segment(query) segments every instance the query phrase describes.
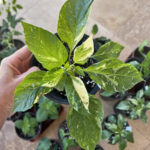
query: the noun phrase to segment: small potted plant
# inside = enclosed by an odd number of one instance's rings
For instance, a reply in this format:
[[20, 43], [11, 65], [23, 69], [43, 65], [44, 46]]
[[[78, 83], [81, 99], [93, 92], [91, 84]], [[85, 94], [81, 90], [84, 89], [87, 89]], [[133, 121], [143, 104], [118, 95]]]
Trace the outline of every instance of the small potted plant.
[[60, 144], [57, 140], [53, 140], [46, 138], [42, 138], [39, 143], [36, 149], [37, 150], [63, 150]]
[[61, 109], [60, 104], [58, 104], [50, 100], [44, 96], [41, 96], [39, 99], [38, 104], [38, 108], [36, 114], [36, 119], [38, 122], [42, 122], [47, 120], [51, 121], [57, 119], [59, 117], [59, 113]]
[[16, 2], [18, 1], [16, 0], [9, 1], [3, 0], [0, 9], [0, 17], [4, 12], [7, 13], [7, 17], [2, 19], [2, 25], [0, 27], [0, 60], [1, 60], [6, 57], [10, 55], [17, 50], [23, 46], [24, 46], [24, 43], [21, 41], [17, 39], [14, 39], [14, 36], [18, 36], [22, 34], [17, 30], [16, 31], [16, 27], [23, 19], [22, 17], [18, 18], [16, 17], [19, 9], [22, 9], [22, 6]]
[[19, 120], [15, 121], [15, 128], [17, 135], [21, 138], [25, 140], [29, 140], [32, 141], [36, 140], [39, 135], [41, 131], [41, 124], [37, 122], [36, 118], [35, 118], [34, 114], [27, 112], [28, 113], [24, 113], [24, 115]]
[[[93, 0], [67, 0], [61, 9], [59, 16], [58, 26], [57, 30], [58, 36], [46, 30], [24, 22], [22, 24], [24, 28], [25, 40], [28, 47], [35, 57], [42, 65], [45, 70], [35, 72], [28, 75], [21, 84], [17, 87], [15, 91], [14, 112], [21, 111], [25, 111], [31, 108], [41, 95], [50, 94], [55, 88], [59, 91], [64, 92], [70, 105], [67, 117], [67, 124], [70, 134], [83, 149], [94, 149], [101, 138], [101, 125], [103, 118], [103, 108], [99, 99], [89, 93], [83, 81], [83, 78], [90, 78], [90, 81], [100, 85], [105, 91], [112, 92], [122, 92], [126, 91], [132, 87], [137, 83], [143, 80], [140, 73], [138, 72], [136, 68], [129, 64], [126, 64], [118, 59], [119, 54], [123, 50], [123, 46], [115, 42], [109, 42], [99, 48], [95, 54], [94, 51], [93, 37], [92, 35], [82, 43], [83, 39]], [[97, 61], [92, 64], [88, 64], [91, 58]]]
[[142, 120], [145, 124], [147, 121], [146, 111], [149, 110], [150, 110], [150, 102], [145, 100], [144, 95], [144, 90], [142, 89], [138, 91], [135, 97], [131, 97], [127, 98], [127, 100], [120, 101], [114, 108], [116, 113], [121, 113], [125, 116], [133, 120], [138, 119], [142, 119]]
[[58, 136], [60, 140], [61, 141], [63, 146], [63, 150], [67, 150], [71, 147], [75, 147], [78, 146], [78, 145], [75, 140], [76, 139], [73, 139], [69, 132], [69, 130], [67, 126], [67, 121], [66, 120], [62, 122], [59, 127], [58, 132]]
[[109, 142], [109, 144], [113, 144], [113, 145], [117, 143], [119, 144], [119, 148], [120, 150], [124, 150], [125, 149], [127, 145], [127, 141], [133, 143], [134, 141], [133, 136], [132, 129], [129, 125], [125, 118], [120, 114], [117, 115], [113, 114], [111, 115], [110, 115], [104, 119], [103, 126], [102, 139], [110, 141]]

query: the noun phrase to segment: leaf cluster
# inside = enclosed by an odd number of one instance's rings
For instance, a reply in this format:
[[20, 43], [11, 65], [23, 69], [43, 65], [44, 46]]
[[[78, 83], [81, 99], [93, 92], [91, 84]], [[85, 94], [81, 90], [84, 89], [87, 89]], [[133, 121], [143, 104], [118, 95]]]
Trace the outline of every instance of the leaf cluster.
[[102, 134], [102, 138], [106, 140], [110, 140], [109, 141], [110, 144], [114, 144], [118, 143], [119, 144], [119, 148], [120, 150], [124, 150], [125, 149], [127, 145], [127, 141], [132, 143], [134, 142], [133, 135], [131, 127], [129, 127], [127, 122], [125, 118], [120, 114], [116, 117], [117, 116], [113, 115], [108, 116], [107, 120], [104, 123], [104, 129]]
[[21, 130], [24, 135], [30, 137], [34, 137], [36, 134], [36, 128], [38, 127], [38, 123], [35, 118], [30, 115], [30, 113], [26, 112], [28, 113], [25, 113], [24, 117], [22, 117], [24, 118], [16, 121], [15, 122], [15, 127]]
[[[65, 2], [61, 9], [57, 28], [58, 36], [41, 28], [24, 22], [22, 23], [24, 30], [26, 43], [31, 52], [47, 71], [39, 71], [29, 74], [19, 86], [15, 89], [15, 95], [14, 112], [19, 111], [25, 111], [31, 108], [35, 102], [37, 102], [40, 96], [45, 94], [57, 88], [60, 91], [65, 91], [70, 106], [67, 118], [67, 124], [71, 135], [81, 147], [87, 150], [93, 150], [101, 138], [101, 125], [103, 118], [103, 108], [101, 102], [94, 95], [89, 95], [82, 79], [79, 75], [83, 77], [87, 74], [93, 81], [101, 86], [105, 90], [111, 92], [123, 92], [130, 88], [142, 80], [141, 75], [136, 68], [129, 64], [126, 64], [117, 59], [124, 47], [115, 42], [111, 41], [101, 46], [94, 55], [94, 45], [92, 35], [80, 45], [79, 44], [83, 37], [89, 16], [93, 0], [70, 0]], [[89, 58], [95, 59], [97, 62], [85, 68], [82, 66], [88, 63]]]
[[52, 119], [57, 119], [59, 116], [60, 104], [58, 104], [52, 101], [44, 96], [42, 96], [39, 98], [38, 105], [39, 107], [36, 113], [36, 118], [38, 122], [42, 122], [49, 119], [54, 120]]
[[[21, 22], [24, 19], [22, 18], [17, 18], [17, 15], [18, 9], [22, 9], [22, 6], [18, 4], [16, 0], [9, 1], [3, 0], [3, 4], [0, 9], [0, 13], [1, 15], [3, 11], [7, 13], [7, 17], [2, 19], [2, 26], [0, 28], [0, 45], [2, 46], [2, 50], [3, 52], [4, 50], [4, 55], [2, 51], [1, 54], [2, 53], [1, 57], [6, 55], [7, 52], [7, 56], [11, 55], [12, 53], [12, 49], [15, 49], [16, 52], [16, 48], [13, 39], [14, 41], [14, 36], [17, 36], [22, 34], [18, 31], [16, 29], [17, 24]], [[9, 52], [10, 49], [10, 54]]]
[[150, 110], [150, 102], [145, 101], [144, 94], [144, 90], [142, 89], [138, 91], [136, 95], [136, 97], [130, 98], [129, 98], [126, 100], [120, 102], [116, 107], [116, 108], [129, 114], [129, 118], [134, 120], [135, 119], [142, 119], [142, 120], [145, 124], [147, 121], [146, 111], [149, 110]]

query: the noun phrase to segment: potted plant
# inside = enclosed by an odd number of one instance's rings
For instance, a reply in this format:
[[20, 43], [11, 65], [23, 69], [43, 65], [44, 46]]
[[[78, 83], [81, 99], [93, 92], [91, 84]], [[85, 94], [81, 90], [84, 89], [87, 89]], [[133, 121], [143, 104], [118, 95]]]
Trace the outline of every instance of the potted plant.
[[117, 112], [121, 113], [127, 117], [133, 120], [138, 119], [142, 119], [142, 120], [145, 124], [147, 121], [146, 111], [149, 110], [150, 110], [150, 102], [146, 101], [144, 97], [144, 90], [142, 89], [138, 91], [135, 97], [131, 97], [127, 98], [127, 100], [120, 101], [115, 107], [115, 112]]
[[50, 100], [44, 96], [42, 96], [39, 98], [38, 105], [38, 109], [36, 113], [36, 119], [38, 122], [42, 122], [47, 120], [51, 121], [57, 119], [59, 116], [60, 108], [61, 110], [60, 104], [58, 104]]
[[17, 30], [16, 29], [17, 24], [21, 22], [23, 19], [22, 17], [18, 18], [16, 17], [19, 9], [22, 9], [22, 6], [16, 2], [18, 1], [16, 0], [9, 1], [3, 0], [0, 9], [0, 16], [5, 12], [7, 15], [7, 17], [2, 19], [2, 25], [0, 27], [0, 60], [1, 60], [6, 57], [10, 55], [17, 50], [23, 46], [24, 46], [24, 43], [21, 41], [17, 39], [14, 39], [14, 36], [17, 36], [22, 34]]
[[35, 118], [34, 114], [27, 112], [22, 116], [23, 117], [15, 121], [15, 128], [17, 135], [21, 138], [25, 140], [29, 140], [31, 141], [36, 140], [36, 139], [39, 135], [41, 131], [41, 124], [37, 122], [36, 118]]
[[75, 140], [76, 139], [73, 139], [69, 132], [69, 130], [67, 126], [67, 121], [66, 120], [62, 122], [59, 127], [58, 132], [58, 136], [60, 140], [61, 141], [63, 146], [63, 150], [67, 150], [71, 147], [75, 147], [78, 146], [78, 145]]
[[124, 150], [125, 149], [127, 145], [127, 141], [133, 143], [134, 141], [133, 136], [132, 129], [129, 125], [125, 118], [120, 114], [117, 115], [113, 114], [111, 115], [110, 115], [104, 119], [103, 126], [102, 138], [109, 141], [109, 144], [113, 144], [113, 145], [117, 143], [119, 144], [119, 148], [120, 150]]
[[[107, 43], [102, 47], [93, 55], [94, 49], [92, 35], [80, 45], [78, 44], [82, 40], [93, 0], [70, 0], [65, 2], [60, 12], [57, 31], [59, 38], [54, 34], [41, 28], [35, 26], [24, 22], [22, 23], [24, 28], [26, 43], [29, 49], [46, 70], [39, 71], [32, 73], [26, 77], [22, 83], [17, 87], [15, 91], [14, 112], [21, 111], [25, 111], [31, 108], [35, 102], [37, 102], [39, 97], [50, 92], [54, 89], [61, 91], [65, 91], [70, 106], [67, 118], [67, 125], [71, 135], [81, 147], [87, 150], [90, 149], [94, 149], [101, 138], [101, 125], [103, 118], [103, 108], [99, 99], [88, 93], [86, 88], [82, 80], [83, 77], [88, 75], [93, 81], [102, 87], [105, 91], [112, 92], [123, 92], [129, 89], [142, 80], [141, 74], [137, 70], [136, 68], [117, 59], [123, 47], [115, 42], [111, 42]], [[83, 67], [91, 58], [95, 59], [97, 62], [87, 67]], [[31, 97], [27, 95], [33, 95]]]
[[36, 150], [63, 150], [61, 146], [57, 140], [53, 140], [46, 138], [42, 138], [39, 143]]

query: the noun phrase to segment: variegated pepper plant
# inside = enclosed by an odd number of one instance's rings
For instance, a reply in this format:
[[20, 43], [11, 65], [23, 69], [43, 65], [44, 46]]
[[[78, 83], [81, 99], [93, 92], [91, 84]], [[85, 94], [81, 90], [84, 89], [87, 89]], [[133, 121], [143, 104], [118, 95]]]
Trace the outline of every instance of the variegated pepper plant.
[[[51, 91], [55, 88], [61, 91], [65, 90], [70, 106], [67, 118], [67, 124], [71, 135], [81, 147], [87, 150], [93, 150], [101, 138], [101, 125], [103, 118], [103, 108], [99, 99], [92, 95], [89, 95], [83, 82], [76, 74], [83, 76], [86, 74], [106, 91], [113, 92], [113, 91], [124, 92], [142, 80], [141, 75], [136, 68], [129, 64], [126, 64], [117, 59], [117, 58], [124, 47], [114, 42], [109, 42], [99, 48], [97, 52], [93, 55], [94, 49], [92, 36], [89, 37], [81, 46], [76, 46], [83, 37], [93, 1], [94, 0], [67, 0], [61, 9], [59, 16], [58, 26], [57, 31], [60, 39], [54, 34], [41, 28], [32, 25], [24, 22], [22, 23], [24, 28], [26, 44], [30, 50], [47, 71], [39, 71], [29, 74], [20, 85], [16, 88], [15, 95], [14, 112], [21, 111], [25, 111], [32, 107], [38, 100], [39, 97]], [[86, 68], [81, 67], [91, 58], [98, 60], [96, 61], [98, 62]], [[64, 42], [68, 44], [69, 50], [64, 46]], [[71, 55], [73, 52], [73, 63], [71, 63]]]

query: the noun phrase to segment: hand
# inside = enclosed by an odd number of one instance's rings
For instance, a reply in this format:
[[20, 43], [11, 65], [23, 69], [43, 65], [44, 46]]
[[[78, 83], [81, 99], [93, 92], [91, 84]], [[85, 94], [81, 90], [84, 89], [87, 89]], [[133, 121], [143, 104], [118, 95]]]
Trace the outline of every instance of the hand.
[[0, 128], [6, 119], [11, 113], [13, 106], [14, 96], [14, 92], [17, 86], [26, 76], [32, 72], [38, 71], [40, 69], [37, 67], [31, 67], [30, 69], [31, 58], [32, 60], [32, 54], [28, 49], [26, 46], [16, 52], [12, 55], [2, 60], [0, 68], [0, 89], [1, 87], [0, 94]]

